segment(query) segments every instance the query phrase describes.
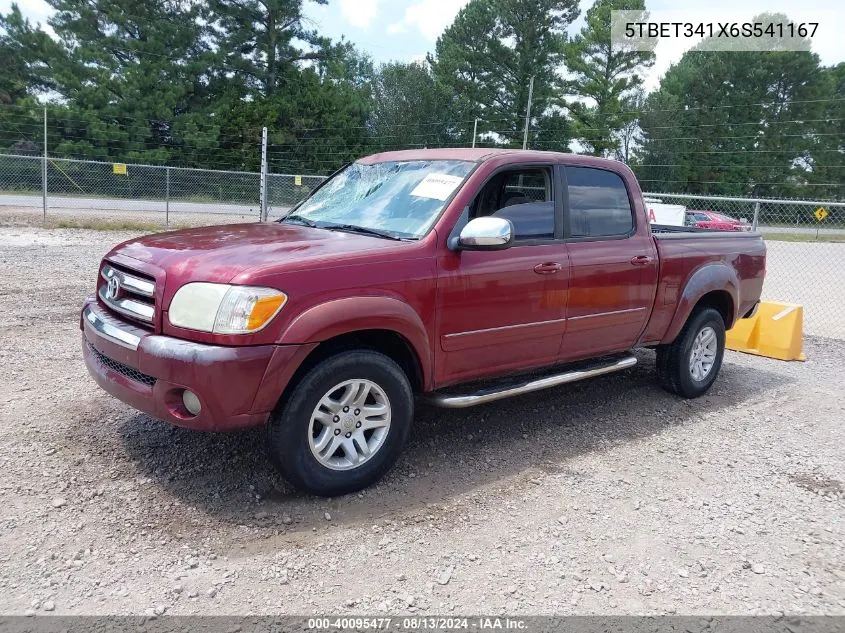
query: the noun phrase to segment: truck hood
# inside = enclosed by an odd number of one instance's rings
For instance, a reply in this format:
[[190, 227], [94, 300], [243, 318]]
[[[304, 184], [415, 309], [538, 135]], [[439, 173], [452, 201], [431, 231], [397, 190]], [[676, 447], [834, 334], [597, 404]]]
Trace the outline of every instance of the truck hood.
[[202, 227], [149, 235], [122, 243], [113, 249], [106, 257], [117, 256], [127, 257], [144, 262], [164, 271], [168, 279], [174, 279], [181, 283], [196, 281], [226, 283], [250, 269], [280, 268], [293, 269], [330, 264], [357, 254], [364, 256], [378, 249], [389, 249], [408, 244], [374, 237], [289, 224], [271, 223], [250, 223]]

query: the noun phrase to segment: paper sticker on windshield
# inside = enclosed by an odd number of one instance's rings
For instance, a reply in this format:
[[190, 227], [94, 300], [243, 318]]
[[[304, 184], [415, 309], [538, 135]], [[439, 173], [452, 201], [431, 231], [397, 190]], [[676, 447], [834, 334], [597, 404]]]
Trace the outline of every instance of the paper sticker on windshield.
[[452, 193], [459, 184], [463, 181], [463, 177], [454, 176], [440, 173], [429, 174], [411, 191], [411, 195], [421, 197], [431, 198], [445, 201]]

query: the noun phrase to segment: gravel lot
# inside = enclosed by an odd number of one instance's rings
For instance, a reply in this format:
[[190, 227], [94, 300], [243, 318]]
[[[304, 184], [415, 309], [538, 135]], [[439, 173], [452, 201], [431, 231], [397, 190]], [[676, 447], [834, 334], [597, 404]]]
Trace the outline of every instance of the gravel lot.
[[83, 296], [92, 290], [98, 260], [111, 244], [130, 235], [107, 232], [1, 228], [0, 245], [0, 613], [146, 614], [477, 613], [545, 614], [630, 613], [729, 614], [845, 614], [845, 548], [844, 544], [845, 408], [841, 396], [845, 341], [810, 337], [805, 341], [806, 363], [786, 363], [728, 352], [720, 379], [706, 397], [686, 402], [661, 391], [653, 380], [653, 353], [643, 352], [634, 370], [463, 412], [421, 408], [410, 446], [385, 481], [359, 495], [332, 500], [298, 496], [275, 474], [262, 453], [262, 432], [211, 435], [172, 428], [141, 415], [97, 389], [81, 363], [77, 312]]

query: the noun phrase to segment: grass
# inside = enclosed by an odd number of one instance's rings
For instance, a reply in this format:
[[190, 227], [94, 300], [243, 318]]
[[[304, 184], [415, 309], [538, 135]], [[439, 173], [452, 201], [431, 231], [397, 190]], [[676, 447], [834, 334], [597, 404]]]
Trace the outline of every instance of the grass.
[[157, 232], [185, 228], [189, 225], [176, 225], [172, 223], [168, 230], [161, 223], [135, 221], [129, 220], [104, 220], [92, 219], [90, 220], [60, 220], [53, 222], [48, 222], [47, 228], [80, 229], [85, 229], [107, 231], [122, 231]]
[[764, 238], [768, 241], [803, 242], [822, 242], [845, 243], [845, 234], [830, 234], [820, 233], [818, 236], [813, 233], [774, 233], [773, 232], [762, 232]]

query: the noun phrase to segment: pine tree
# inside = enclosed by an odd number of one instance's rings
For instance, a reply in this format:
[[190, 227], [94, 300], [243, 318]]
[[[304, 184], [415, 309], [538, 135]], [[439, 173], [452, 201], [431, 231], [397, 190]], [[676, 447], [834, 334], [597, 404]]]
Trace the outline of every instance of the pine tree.
[[557, 72], [562, 62], [567, 27], [578, 15], [578, 0], [470, 0], [436, 43], [435, 55], [430, 58], [436, 80], [453, 96], [453, 110], [464, 120], [481, 119], [480, 132], [493, 130], [506, 144], [521, 145], [530, 81], [534, 77], [532, 111], [535, 127], [543, 128], [543, 116], [551, 113], [550, 107], [561, 86]]
[[[829, 138], [830, 127], [825, 122], [826, 109], [832, 102], [832, 88], [815, 54], [804, 51], [781, 51], [708, 52], [696, 48], [686, 53], [665, 75], [658, 90], [649, 96], [640, 123], [644, 135], [642, 167], [639, 172], [647, 189], [730, 195], [775, 196], [807, 195], [807, 189], [817, 177], [812, 163], [824, 153], [835, 157], [836, 152], [812, 152], [822, 149], [821, 139]], [[761, 15], [754, 18], [755, 23], [768, 20], [789, 21], [786, 16]]]
[[424, 146], [435, 147], [451, 142], [450, 132], [461, 133], [460, 125], [450, 130], [449, 119], [450, 97], [434, 79], [426, 65], [419, 63], [395, 63], [382, 65], [375, 76], [372, 85], [372, 109], [369, 123], [373, 139], [373, 147], [379, 150], [420, 147]]
[[566, 92], [576, 99], [567, 105], [575, 121], [575, 131], [580, 143], [592, 154], [600, 156], [614, 156], [619, 148], [619, 135], [626, 126], [636, 118], [636, 114], [626, 109], [625, 104], [643, 84], [642, 71], [652, 66], [654, 62], [654, 53], [611, 46], [611, 12], [617, 10], [645, 10], [644, 0], [596, 0], [595, 4], [586, 12], [586, 24], [567, 46], [565, 57], [568, 70], [573, 77], [566, 82]]

